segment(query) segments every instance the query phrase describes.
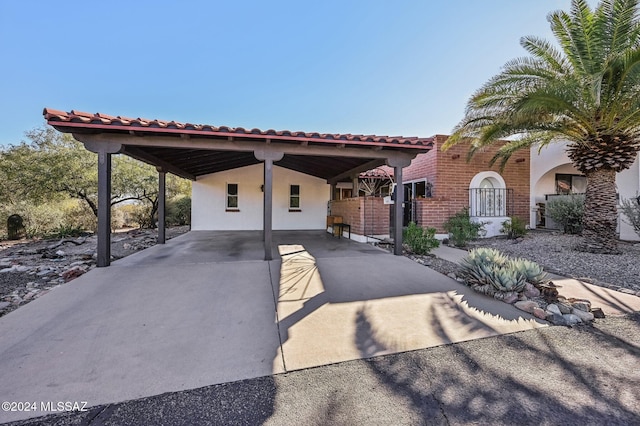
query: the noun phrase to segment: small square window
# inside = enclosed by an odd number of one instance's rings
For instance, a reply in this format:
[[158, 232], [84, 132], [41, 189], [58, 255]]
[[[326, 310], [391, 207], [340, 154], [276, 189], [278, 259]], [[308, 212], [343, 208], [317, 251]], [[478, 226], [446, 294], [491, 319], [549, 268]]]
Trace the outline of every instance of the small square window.
[[238, 184], [232, 183], [228, 183], [227, 186], [226, 204], [226, 208], [235, 210], [238, 209], [239, 204], [238, 203]]
[[289, 209], [298, 210], [300, 209], [300, 185], [290, 185]]

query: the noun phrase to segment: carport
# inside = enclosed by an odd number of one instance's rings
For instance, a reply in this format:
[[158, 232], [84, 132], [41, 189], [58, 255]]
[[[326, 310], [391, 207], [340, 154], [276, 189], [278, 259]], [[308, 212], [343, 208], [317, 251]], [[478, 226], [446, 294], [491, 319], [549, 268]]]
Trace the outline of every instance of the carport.
[[[110, 225], [111, 155], [120, 153], [157, 167], [159, 176], [159, 220], [158, 241], [161, 245], [165, 242], [164, 215], [166, 172], [192, 180], [204, 175], [261, 163], [264, 165], [263, 218], [264, 260], [272, 260], [272, 199], [273, 187], [272, 167], [276, 165], [327, 180], [332, 186], [341, 181], [354, 179], [359, 173], [385, 164], [394, 168], [395, 181], [402, 182], [402, 169], [410, 164], [417, 154], [429, 151], [433, 146], [432, 138], [377, 136], [373, 135], [329, 134], [221, 127], [116, 116], [98, 113], [94, 114], [76, 111], [66, 112], [45, 108], [43, 113], [47, 123], [62, 133], [70, 133], [90, 151], [98, 154], [98, 267], [110, 265]], [[404, 199], [403, 191], [396, 191], [394, 235], [396, 255], [402, 255], [402, 211]]]

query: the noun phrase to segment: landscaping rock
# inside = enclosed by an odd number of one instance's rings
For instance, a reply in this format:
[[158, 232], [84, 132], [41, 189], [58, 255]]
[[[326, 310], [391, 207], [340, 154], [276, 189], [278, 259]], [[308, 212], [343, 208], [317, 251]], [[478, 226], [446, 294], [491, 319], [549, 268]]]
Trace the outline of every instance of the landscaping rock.
[[559, 308], [556, 304], [549, 304], [546, 309], [546, 311], [552, 314], [559, 315], [560, 315], [561, 317], [562, 313]]
[[521, 310], [532, 314], [534, 309], [534, 308], [539, 307], [538, 303], [534, 301], [519, 301], [514, 304], [514, 306]]
[[512, 304], [518, 300], [518, 296], [516, 292], [516, 294], [510, 294], [504, 297], [503, 302], [510, 304]]
[[564, 302], [559, 302], [555, 305], [557, 305], [560, 311], [563, 315], [566, 314], [570, 314], [572, 311], [572, 307], [570, 303]]
[[11, 305], [10, 304], [9, 302], [8, 302], [0, 302], [0, 310], [1, 310]]
[[538, 318], [544, 320], [546, 320], [546, 317], [547, 315], [545, 310], [539, 307], [535, 307], [534, 309], [533, 307], [533, 315]]
[[592, 313], [583, 311], [583, 310], [578, 309], [574, 309], [572, 313], [574, 315], [578, 317], [579, 317], [582, 322], [589, 322], [594, 320], [594, 316]]
[[562, 317], [564, 318], [568, 325], [574, 325], [582, 322], [582, 321], [579, 316], [572, 314], [563, 314]]
[[588, 301], [575, 301], [577, 302], [572, 302], [572, 306], [574, 309], [574, 311], [577, 310], [583, 311], [588, 313], [591, 309], [591, 303]]
[[75, 266], [69, 269], [68, 269], [61, 274], [61, 275], [65, 282], [68, 282], [82, 275], [86, 272], [84, 269], [79, 266]]
[[547, 310], [548, 316], [547, 314], [546, 320], [555, 325], [569, 325], [566, 320], [561, 314], [550, 313], [549, 314]]
[[536, 298], [540, 296], [540, 290], [530, 283], [526, 283], [525, 286], [524, 295], [528, 298]]
[[591, 311], [595, 318], [601, 319], [605, 318], [605, 315], [601, 308], [597, 307], [599, 308], [592, 308]]

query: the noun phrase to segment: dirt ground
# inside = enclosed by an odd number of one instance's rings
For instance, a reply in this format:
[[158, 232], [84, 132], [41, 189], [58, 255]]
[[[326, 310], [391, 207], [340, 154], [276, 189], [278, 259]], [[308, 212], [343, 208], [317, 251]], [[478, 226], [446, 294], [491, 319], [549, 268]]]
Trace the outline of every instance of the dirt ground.
[[[72, 280], [85, 273], [96, 266], [97, 235], [88, 234], [80, 237], [51, 240], [34, 240], [0, 241], [0, 317], [60, 285]], [[120, 231], [112, 234], [111, 252], [113, 261], [154, 245], [157, 239], [157, 230], [138, 229]], [[188, 226], [167, 228], [166, 233], [167, 240], [190, 230]]]

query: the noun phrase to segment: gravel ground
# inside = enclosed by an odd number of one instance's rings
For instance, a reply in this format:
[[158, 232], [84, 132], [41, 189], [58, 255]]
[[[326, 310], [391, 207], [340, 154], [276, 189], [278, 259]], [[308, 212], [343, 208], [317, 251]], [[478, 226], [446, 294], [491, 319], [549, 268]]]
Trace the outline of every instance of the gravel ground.
[[[594, 254], [576, 251], [575, 247], [581, 242], [581, 237], [573, 235], [566, 235], [559, 232], [541, 231], [530, 231], [525, 237], [513, 240], [502, 237], [497, 237], [477, 240], [469, 243], [468, 249], [479, 247], [491, 247], [511, 256], [526, 258], [536, 262], [543, 266], [546, 271], [567, 277], [574, 278], [592, 284], [621, 291], [632, 294], [640, 295], [640, 243], [634, 242], [620, 242], [621, 255], [614, 255]], [[408, 257], [445, 275], [456, 273], [459, 268], [457, 264], [438, 258], [433, 255], [417, 256], [409, 253], [405, 253]]]
[[636, 292], [640, 291], [640, 243], [628, 242], [620, 242], [621, 255], [613, 255], [595, 254], [577, 251], [574, 249], [581, 241], [581, 237], [573, 235], [566, 235], [558, 232], [540, 231], [530, 231], [524, 238], [513, 240], [502, 238], [493, 238], [477, 240], [469, 245], [473, 247], [483, 246], [495, 248], [510, 256], [527, 258], [542, 265], [547, 271], [601, 286], [611, 288], [625, 288]]

